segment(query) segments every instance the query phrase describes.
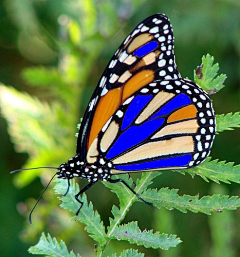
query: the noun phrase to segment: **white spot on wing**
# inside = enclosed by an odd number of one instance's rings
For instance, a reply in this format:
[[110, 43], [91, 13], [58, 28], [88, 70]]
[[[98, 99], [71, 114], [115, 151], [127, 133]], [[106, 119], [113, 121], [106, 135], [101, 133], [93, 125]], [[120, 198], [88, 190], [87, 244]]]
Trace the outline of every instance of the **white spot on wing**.
[[114, 74], [113, 74], [109, 80], [110, 83], [115, 83], [116, 81], [119, 77], [118, 75]]
[[118, 110], [116, 114], [119, 118], [122, 118], [123, 116], [123, 112], [120, 110]]
[[159, 42], [164, 42], [166, 40], [165, 36], [162, 36], [158, 38]]
[[[131, 36], [132, 37], [133, 37], [138, 33], [139, 33], [140, 30], [138, 29], [136, 30], [135, 30]], [[141, 30], [142, 32], [142, 29]]]
[[124, 44], [125, 45], [127, 43], [130, 37], [130, 35], [125, 39]]
[[89, 104], [89, 108], [88, 111], [92, 111], [92, 110], [96, 104], [98, 97], [98, 96], [93, 99], [92, 100]]
[[158, 64], [159, 67], [162, 67], [166, 65], [166, 61], [167, 60], [163, 59], [159, 61]]
[[134, 97], [135, 96], [133, 96], [129, 98], [123, 102], [123, 105], [126, 105], [130, 103]]
[[109, 68], [113, 68], [116, 64], [117, 63], [117, 59], [113, 60], [112, 60], [109, 66]]
[[101, 93], [101, 96], [105, 96], [103, 95], [107, 94], [108, 91], [106, 87], [104, 88], [103, 89]]
[[145, 32], [146, 31], [150, 29], [146, 26], [144, 26], [141, 28], [141, 32]]
[[107, 77], [103, 76], [100, 82], [99, 87], [103, 88], [106, 82], [106, 78]]
[[105, 132], [107, 128], [108, 127], [110, 122], [111, 122], [112, 118], [112, 116], [105, 124], [102, 129], [102, 132]]
[[162, 23], [162, 20], [159, 20], [155, 21], [155, 24], [159, 24]]
[[157, 26], [152, 28], [148, 31], [151, 33], [155, 33], [159, 32], [159, 28]]
[[128, 57], [128, 55], [125, 50], [124, 52], [122, 52], [119, 58], [119, 61], [122, 62]]

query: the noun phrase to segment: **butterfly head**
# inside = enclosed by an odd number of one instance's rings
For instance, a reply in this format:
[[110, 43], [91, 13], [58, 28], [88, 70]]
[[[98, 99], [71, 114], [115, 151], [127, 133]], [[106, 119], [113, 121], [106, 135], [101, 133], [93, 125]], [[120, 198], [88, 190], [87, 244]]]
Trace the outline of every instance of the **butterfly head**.
[[72, 179], [74, 177], [81, 177], [82, 174], [84, 169], [84, 163], [79, 161], [79, 156], [77, 155], [68, 160], [68, 162], [64, 163], [63, 163], [59, 166], [57, 174], [58, 176], [58, 178], [68, 179]]

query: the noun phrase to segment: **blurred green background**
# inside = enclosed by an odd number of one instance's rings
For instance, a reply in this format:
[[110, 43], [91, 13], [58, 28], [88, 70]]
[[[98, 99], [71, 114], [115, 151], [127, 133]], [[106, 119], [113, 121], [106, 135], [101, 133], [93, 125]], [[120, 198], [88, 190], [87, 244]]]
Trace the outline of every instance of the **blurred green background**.
[[[74, 154], [76, 141], [73, 134], [77, 132], [76, 126], [83, 114], [87, 104], [100, 76], [114, 52], [127, 35], [141, 21], [154, 13], [165, 13], [172, 22], [175, 38], [175, 51], [178, 68], [183, 77], [193, 78], [193, 70], [201, 63], [202, 55], [211, 54], [220, 65], [220, 73], [227, 73], [225, 88], [212, 97], [216, 114], [240, 111], [240, 5], [239, 0], [182, 1], [174, 0], [156, 1], [152, 0], [131, 1], [127, 0], [115, 1], [87, 1], [73, 0], [69, 1], [59, 0], [44, 1], [30, 0], [2, 0], [0, 6], [0, 82], [21, 92], [26, 92], [50, 106], [54, 104], [57, 108], [63, 108], [62, 122], [65, 126], [62, 134], [59, 127], [51, 128], [52, 136], [58, 137], [57, 147], [51, 149], [51, 155], [44, 165], [56, 166], [65, 161]], [[37, 172], [31, 171], [33, 181], [17, 187], [20, 183], [8, 172], [22, 167], [30, 155], [30, 164], [41, 165], [36, 156], [31, 156], [30, 147], [23, 148], [19, 145], [14, 145], [10, 136], [6, 119], [0, 116], [0, 169], [1, 173], [0, 186], [0, 256], [26, 256], [28, 247], [37, 243], [41, 231], [50, 232], [52, 236], [64, 239], [75, 252], [79, 252], [84, 256], [92, 256], [94, 243], [86, 234], [83, 226], [69, 221], [69, 215], [58, 207], [59, 202], [54, 194], [52, 185], [33, 214], [33, 225], [27, 224], [27, 216], [47, 181], [55, 173], [50, 170]], [[183, 214], [175, 211], [157, 210], [150, 210], [140, 202], [133, 206], [126, 221], [138, 220], [142, 228], [152, 229], [168, 233], [176, 233], [184, 242], [176, 248], [167, 252], [148, 250], [138, 247], [142, 252], [146, 252], [149, 256], [220, 256], [240, 256], [240, 210], [209, 216], [191, 213]], [[161, 187], [180, 188], [179, 194], [202, 195], [217, 193], [240, 195], [239, 184], [223, 185], [207, 183], [198, 177], [192, 178], [188, 175], [184, 176], [170, 171], [163, 174], [160, 181], [154, 181], [153, 187]], [[219, 134], [214, 143], [211, 155], [214, 159], [226, 160], [240, 164], [240, 129]], [[107, 225], [112, 203], [118, 203], [113, 195], [99, 183], [87, 193]], [[45, 83], [36, 77], [36, 73], [22, 73], [25, 68], [40, 66], [50, 71], [54, 68], [65, 76], [59, 84], [66, 81], [68, 89], [49, 83]], [[116, 242], [111, 247], [117, 251], [123, 247], [131, 247], [126, 243]], [[47, 132], [54, 119], [53, 112], [49, 111], [48, 124], [45, 124]], [[67, 99], [76, 93], [80, 97], [73, 101]], [[218, 228], [224, 224], [223, 234], [218, 235]], [[37, 87], [29, 85], [36, 80], [40, 81]], [[39, 152], [32, 147], [35, 154]]]

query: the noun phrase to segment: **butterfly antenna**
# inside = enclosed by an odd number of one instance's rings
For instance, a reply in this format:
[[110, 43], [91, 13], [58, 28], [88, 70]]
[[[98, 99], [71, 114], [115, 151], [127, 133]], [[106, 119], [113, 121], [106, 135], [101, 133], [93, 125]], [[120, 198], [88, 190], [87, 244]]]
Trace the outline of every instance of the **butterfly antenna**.
[[29, 223], [32, 224], [32, 221], [31, 216], [34, 210], [41, 198], [44, 193], [45, 192], [52, 181], [57, 174], [57, 172], [50, 180], [47, 185], [42, 192], [36, 202], [29, 215]]
[[42, 169], [46, 168], [51, 169], [59, 169], [56, 167], [37, 167], [33, 168], [27, 168], [14, 170], [9, 173], [12, 174], [22, 171], [27, 170]]

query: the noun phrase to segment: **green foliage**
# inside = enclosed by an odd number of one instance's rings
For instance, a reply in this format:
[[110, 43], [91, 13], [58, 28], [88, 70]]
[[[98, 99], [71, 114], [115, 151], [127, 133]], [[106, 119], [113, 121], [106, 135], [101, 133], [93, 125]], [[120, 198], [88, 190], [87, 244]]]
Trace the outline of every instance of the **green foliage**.
[[65, 243], [61, 240], [59, 244], [55, 237], [53, 238], [48, 234], [47, 238], [43, 232], [42, 234], [39, 241], [36, 245], [29, 248], [29, 252], [33, 254], [37, 254], [58, 257], [60, 256], [65, 257], [80, 257], [80, 255], [79, 254], [75, 255], [71, 250], [70, 254]]
[[[127, 250], [123, 250], [125, 251], [121, 252], [120, 256], [123, 257], [144, 257], [144, 254], [140, 253], [138, 253], [138, 251], [133, 249], [129, 249]], [[117, 255], [115, 254], [111, 255], [109, 256], [111, 257], [117, 257]]]
[[[0, 87], [1, 95], [1, 111], [9, 126], [9, 133], [18, 151], [28, 153], [29, 158], [24, 167], [49, 166], [58, 166], [60, 161], [64, 160], [74, 154], [74, 147], [77, 141], [74, 137], [76, 123], [79, 116], [79, 103], [87, 98], [82, 92], [96, 82], [94, 80], [99, 55], [103, 50], [111, 52], [106, 44], [121, 27], [125, 19], [118, 13], [116, 16], [115, 10], [126, 9], [127, 4], [131, 5], [128, 15], [132, 15], [143, 1], [127, 1], [111, 2], [99, 1], [96, 6], [93, 1], [82, 1], [81, 6], [77, 6], [75, 15], [69, 16], [67, 23], [62, 22], [58, 23], [61, 38], [56, 40], [46, 33], [40, 39], [45, 39], [47, 44], [53, 46], [54, 51], [60, 54], [57, 66], [51, 67], [42, 66], [25, 69], [22, 73], [23, 78], [30, 87], [32, 91], [44, 89], [45, 95], [40, 95], [41, 101], [36, 97], [3, 85]], [[111, 211], [112, 215], [109, 219], [109, 225], [101, 216], [84, 194], [79, 198], [84, 204], [78, 216], [72, 216], [72, 222], [68, 222], [66, 216], [62, 217], [63, 212], [55, 212], [54, 217], [61, 229], [63, 239], [59, 242], [48, 234], [47, 238], [43, 233], [38, 243], [29, 249], [29, 253], [53, 256], [81, 256], [68, 251], [65, 242], [69, 244], [75, 241], [85, 244], [82, 226], [71, 234], [67, 228], [83, 224], [87, 235], [97, 243], [96, 254], [102, 256], [145, 256], [136, 250], [131, 249], [125, 250], [124, 241], [147, 248], [157, 249], [154, 253], [160, 249], [166, 250], [178, 246], [182, 247], [181, 241], [172, 230], [174, 226], [168, 226], [170, 232], [162, 233], [156, 230], [163, 231], [162, 227], [153, 230], [139, 229], [146, 224], [134, 221], [124, 223], [124, 219], [130, 219], [131, 207], [135, 201], [140, 201], [121, 183], [113, 184], [105, 182], [104, 185], [109, 188], [119, 198], [119, 206], [113, 204]], [[154, 208], [148, 207], [148, 216], [151, 221], [151, 214], [157, 208], [160, 212], [166, 208], [165, 216], [174, 209], [182, 213], [189, 211], [194, 213], [213, 214], [210, 223], [215, 246], [212, 250], [212, 254], [218, 257], [220, 246], [228, 248], [233, 237], [232, 229], [227, 235], [227, 242], [221, 234], [229, 228], [226, 224], [221, 228], [218, 224], [222, 223], [221, 212], [225, 210], [234, 210], [240, 207], [240, 199], [236, 196], [231, 196], [225, 191], [217, 192], [213, 191], [211, 196], [205, 191], [206, 196], [180, 194], [178, 189], [163, 187], [159, 190], [149, 188], [154, 178], [162, 174], [159, 172], [145, 173], [137, 180], [134, 190], [145, 200], [153, 203]], [[188, 173], [192, 176], [201, 176], [205, 182], [213, 181], [219, 184], [223, 183], [240, 182], [240, 166], [208, 158], [204, 163], [197, 167], [179, 172], [183, 174]], [[202, 64], [195, 72], [194, 81], [205, 90], [211, 93], [222, 90], [226, 75], [218, 75], [219, 65], [213, 63], [213, 56], [207, 55], [202, 58]], [[240, 114], [232, 113], [216, 115], [217, 131], [231, 130], [240, 126]], [[61, 207], [75, 214], [79, 206], [74, 197], [79, 191], [78, 185], [71, 181], [69, 192], [66, 196], [60, 197]], [[17, 186], [26, 186], [38, 176], [43, 180], [49, 177], [49, 171], [32, 171], [19, 173], [14, 179]], [[18, 14], [19, 26], [21, 31], [30, 28], [32, 32], [36, 30], [38, 36], [41, 30], [35, 17], [27, 21], [20, 13], [26, 8], [20, 7]], [[67, 182], [63, 180], [58, 180], [54, 191], [59, 195], [63, 195], [67, 188]], [[115, 177], [121, 177], [128, 185], [133, 186], [133, 180], [125, 175]], [[227, 214], [231, 212], [225, 212], [227, 217], [223, 219], [231, 224], [233, 218]], [[60, 7], [68, 15], [69, 11], [61, 1]], [[52, 230], [51, 234], [59, 232], [54, 230], [54, 224], [46, 229]], [[32, 9], [33, 5], [24, 0], [24, 5]], [[41, 222], [38, 228], [32, 227], [36, 230], [44, 230]], [[46, 208], [46, 215], [51, 214], [51, 208]], [[110, 244], [120, 245], [116, 251]], [[170, 224], [173, 219], [168, 219]], [[25, 231], [30, 231], [29, 226]], [[92, 247], [92, 241], [88, 242]], [[115, 252], [121, 251], [120, 255]]]
[[176, 247], [181, 241], [180, 239], [175, 236], [177, 235], [169, 235], [162, 233], [161, 235], [159, 232], [153, 233], [153, 231], [152, 230], [148, 231], [147, 230], [141, 231], [138, 226], [138, 222], [130, 222], [130, 223], [123, 225], [118, 226], [115, 230], [111, 237], [112, 239], [123, 240], [129, 241], [132, 244], [142, 245], [147, 248], [151, 248], [150, 247], [155, 249], [160, 248], [166, 250], [167, 250], [171, 247]]
[[240, 127], [240, 113], [238, 112], [234, 113], [229, 113], [225, 115], [226, 114], [217, 115], [216, 118], [217, 131], [220, 132], [224, 131], [225, 130], [233, 130], [234, 127]]
[[208, 159], [202, 164], [201, 165], [185, 171], [191, 175], [194, 176], [195, 174], [201, 176], [206, 182], [210, 182], [207, 180], [210, 179], [215, 182], [218, 183], [222, 182], [230, 184], [230, 182], [240, 183], [240, 165], [238, 165], [234, 166], [234, 163], [227, 163], [224, 161], [220, 161], [216, 160], [210, 161], [210, 158], [206, 158]]
[[207, 55], [202, 57], [202, 63], [194, 72], [194, 80], [200, 87], [206, 91], [215, 92], [221, 90], [224, 86], [223, 84], [226, 78], [226, 75], [224, 74], [217, 76], [219, 68], [219, 67], [218, 63], [217, 63], [213, 65], [214, 57], [207, 54]]
[[[78, 220], [86, 225], [86, 228], [85, 228], [90, 235], [95, 241], [99, 242], [100, 245], [104, 245], [106, 242], [106, 238], [105, 229], [98, 213], [98, 212], [93, 210], [93, 207], [91, 201], [88, 205], [85, 194], [80, 199], [84, 204], [78, 216], [74, 216], [72, 220]], [[64, 209], [68, 209], [70, 211], [75, 214], [78, 209], [80, 205], [79, 204], [75, 199], [75, 195], [79, 192], [79, 186], [71, 181], [71, 185], [69, 191], [69, 192], [65, 197], [61, 197], [62, 204], [61, 205]], [[60, 179], [55, 188], [54, 187], [56, 193], [62, 195], [65, 193], [67, 186], [67, 181], [61, 180]]]
[[[124, 225], [120, 225], [121, 222], [126, 215], [128, 210], [130, 207], [135, 196], [131, 194], [133, 196], [127, 198], [126, 202], [120, 202], [120, 206], [119, 210], [115, 205], [112, 209], [113, 217], [110, 222], [110, 226], [106, 228], [103, 224], [97, 211], [94, 211], [92, 203], [87, 203], [86, 195], [84, 194], [79, 198], [84, 204], [78, 216], [74, 216], [72, 220], [81, 222], [85, 225], [85, 229], [90, 235], [99, 245], [97, 251], [98, 256], [101, 256], [105, 251], [107, 246], [111, 240], [124, 241], [128, 241], [132, 244], [142, 245], [147, 248], [151, 247], [155, 249], [159, 248], [167, 251], [171, 247], [175, 247], [182, 241], [174, 235], [169, 235], [162, 233], [150, 231], [141, 231], [138, 226], [137, 222], [131, 222]], [[45, 236], [42, 236], [38, 244], [32, 248], [30, 248], [30, 253], [41, 254], [47, 254], [44, 249], [48, 248], [48, 254], [52, 256], [49, 252], [53, 252], [57, 249], [59, 251], [67, 251], [64, 243], [61, 241], [61, 247], [57, 244], [56, 240], [51, 240], [50, 235], [47, 240]], [[69, 191], [67, 195], [59, 198], [62, 200], [61, 207], [75, 213], [79, 207], [79, 203], [75, 200], [75, 196], [79, 191], [78, 185], [73, 181], [71, 181]], [[55, 188], [55, 192], [61, 196], [65, 193], [67, 186], [67, 181], [58, 179]], [[121, 195], [125, 192], [125, 188], [117, 188], [118, 195], [122, 191]], [[141, 185], [142, 191], [146, 189], [146, 185]], [[142, 180], [147, 181], [146, 177]], [[107, 232], [105, 234], [105, 228]]]
[[166, 207], [164, 208], [171, 210], [176, 209], [180, 211], [185, 213], [189, 210], [195, 213], [201, 212], [208, 215], [212, 212], [221, 212], [224, 210], [234, 210], [240, 207], [240, 199], [236, 196], [228, 197], [230, 196], [222, 195], [205, 196], [199, 199], [199, 195], [193, 196], [186, 195], [180, 196], [178, 194], [178, 190], [176, 189], [162, 188], [158, 191], [157, 189], [150, 190], [149, 188], [143, 195], [144, 199], [154, 203], [152, 204], [158, 208]]

